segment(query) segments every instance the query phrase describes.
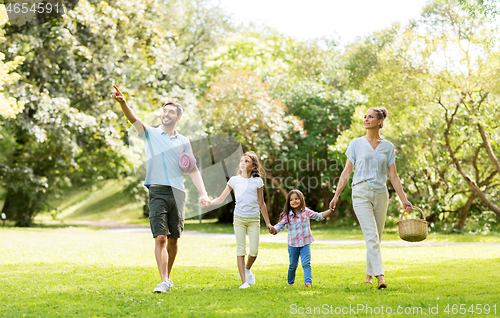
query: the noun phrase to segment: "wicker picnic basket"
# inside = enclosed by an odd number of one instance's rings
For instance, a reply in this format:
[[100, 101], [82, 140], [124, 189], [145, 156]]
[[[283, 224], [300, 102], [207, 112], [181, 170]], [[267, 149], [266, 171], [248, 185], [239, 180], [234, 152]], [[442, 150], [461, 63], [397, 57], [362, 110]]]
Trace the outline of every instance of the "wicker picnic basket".
[[417, 242], [425, 240], [427, 236], [428, 232], [428, 223], [425, 219], [425, 215], [421, 209], [417, 207], [413, 207], [421, 211], [423, 219], [403, 219], [404, 215], [406, 212], [405, 210], [401, 216], [401, 219], [397, 222], [399, 235], [401, 239], [406, 241], [413, 242]]

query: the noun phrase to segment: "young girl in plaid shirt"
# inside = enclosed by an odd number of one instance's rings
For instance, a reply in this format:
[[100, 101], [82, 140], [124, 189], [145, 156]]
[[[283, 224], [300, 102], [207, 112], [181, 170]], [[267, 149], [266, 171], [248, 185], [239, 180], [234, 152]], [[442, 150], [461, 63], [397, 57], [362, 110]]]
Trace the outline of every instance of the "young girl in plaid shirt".
[[323, 212], [315, 212], [306, 207], [304, 197], [301, 191], [295, 189], [289, 192], [284, 209], [280, 217], [280, 221], [274, 227], [277, 233], [287, 226], [288, 238], [288, 247], [290, 264], [288, 271], [288, 285], [294, 285], [295, 279], [295, 275], [298, 264], [298, 260], [300, 255], [304, 276], [305, 287], [310, 287], [312, 283], [312, 275], [310, 263], [311, 256], [310, 249], [310, 243], [314, 242], [310, 227], [310, 219], [322, 220], [334, 210], [329, 209]]

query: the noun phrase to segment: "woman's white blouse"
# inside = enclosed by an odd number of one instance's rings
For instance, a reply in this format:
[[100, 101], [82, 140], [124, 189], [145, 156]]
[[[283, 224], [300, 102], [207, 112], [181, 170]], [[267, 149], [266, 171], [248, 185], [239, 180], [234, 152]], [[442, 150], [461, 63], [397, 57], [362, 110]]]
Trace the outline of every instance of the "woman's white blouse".
[[366, 181], [371, 189], [375, 192], [382, 193], [387, 191], [387, 173], [388, 167], [395, 163], [395, 149], [392, 143], [383, 139], [379, 144], [375, 150], [373, 148], [368, 140], [364, 137], [359, 137], [351, 141], [345, 154], [355, 167], [352, 185], [352, 187], [364, 181]]

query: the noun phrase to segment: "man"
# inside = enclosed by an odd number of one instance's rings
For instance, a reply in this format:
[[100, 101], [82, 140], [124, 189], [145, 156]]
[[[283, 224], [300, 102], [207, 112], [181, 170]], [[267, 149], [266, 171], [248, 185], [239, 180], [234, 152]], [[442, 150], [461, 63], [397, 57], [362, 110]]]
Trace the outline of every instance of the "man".
[[[173, 285], [170, 275], [178, 249], [177, 242], [184, 228], [185, 190], [183, 180], [184, 175], [179, 165], [179, 156], [184, 153], [194, 155], [189, 139], [177, 132], [175, 127], [182, 115], [182, 107], [178, 103], [169, 102], [164, 105], [161, 117], [161, 125], [156, 128], [148, 126], [141, 121], [127, 103], [124, 96], [114, 84], [115, 91], [110, 97], [119, 102], [123, 112], [127, 118], [133, 125], [144, 142], [146, 149], [146, 176], [144, 184], [149, 190], [150, 224], [152, 233], [155, 240], [155, 255], [161, 281], [153, 291], [157, 293], [169, 291]], [[199, 203], [206, 205], [209, 200], [201, 175], [196, 166], [189, 173], [200, 194]]]

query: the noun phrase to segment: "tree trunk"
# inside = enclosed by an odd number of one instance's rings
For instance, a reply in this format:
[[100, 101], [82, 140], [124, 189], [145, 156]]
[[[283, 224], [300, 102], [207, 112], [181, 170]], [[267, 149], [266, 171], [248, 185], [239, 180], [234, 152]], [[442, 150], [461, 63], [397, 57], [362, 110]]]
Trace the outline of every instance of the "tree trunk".
[[450, 146], [449, 137], [445, 135], [446, 141], [446, 145], [455, 165], [457, 169], [473, 192], [479, 197], [485, 206], [491, 210], [500, 218], [500, 207], [499, 207], [490, 201], [477, 185], [463, 170], [461, 165]]
[[268, 215], [268, 216], [271, 221], [271, 218], [273, 215], [275, 211], [274, 212], [273, 206], [269, 203], [271, 203], [271, 199], [270, 192], [268, 187], [265, 187], [265, 199]]
[[500, 162], [499, 160], [496, 156], [493, 151], [488, 137], [482, 125], [478, 123], [478, 128], [485, 148], [487, 152], [489, 157], [493, 164], [498, 174], [499, 173], [500, 175]]
[[233, 197], [233, 201], [217, 209], [219, 210], [218, 223], [232, 223], [233, 221], [233, 216], [234, 206], [235, 202]]
[[143, 206], [143, 217], [145, 218], [149, 218], [150, 213], [149, 204], [149, 203], [146, 199], [146, 203]]
[[426, 220], [430, 223], [437, 223], [437, 222], [439, 219], [439, 214], [434, 213], [427, 216], [426, 215]]
[[477, 197], [475, 193], [473, 192], [472, 192], [469, 197], [464, 207], [462, 207], [459, 217], [459, 222], [455, 225], [455, 229], [457, 229], [461, 230], [464, 228], [467, 218], [469, 212], [473, 202]]
[[15, 192], [9, 189], [7, 192], [4, 205], [2, 209], [2, 213], [5, 213], [7, 217], [7, 220], [15, 221], [15, 226], [24, 227], [29, 227], [32, 223], [37, 210], [35, 206], [37, 199], [34, 203], [32, 198], [30, 198], [29, 195], [23, 192]]
[[278, 181], [270, 172], [266, 171], [266, 177], [270, 179], [274, 186], [279, 189], [279, 190], [283, 195], [286, 198], [288, 194], [288, 193]]
[[466, 174], [461, 165], [458, 159], [456, 158], [455, 153], [452, 148], [449, 135], [454, 117], [458, 110], [459, 104], [463, 101], [460, 101], [457, 105], [454, 112], [450, 118], [446, 115], [447, 128], [444, 134], [445, 138], [445, 144], [448, 151], [451, 157], [456, 168], [460, 174], [466, 182], [471, 190], [478, 196], [485, 206], [491, 210], [500, 218], [500, 207], [491, 202], [481, 190], [477, 184]]
[[279, 217], [282, 212], [285, 199], [281, 200], [283, 197], [278, 189], [274, 189], [272, 196], [271, 201], [272, 210], [276, 212], [270, 217], [270, 219], [272, 224], [275, 224], [279, 222]]

